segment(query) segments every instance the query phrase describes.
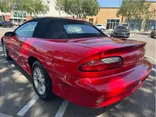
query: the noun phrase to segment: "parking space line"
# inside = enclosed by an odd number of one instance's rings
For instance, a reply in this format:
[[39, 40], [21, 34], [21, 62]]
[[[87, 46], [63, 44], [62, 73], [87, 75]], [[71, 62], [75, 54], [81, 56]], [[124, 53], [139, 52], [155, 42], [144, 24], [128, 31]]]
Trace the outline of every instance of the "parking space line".
[[154, 68], [152, 68], [152, 71], [156, 72], [156, 69]]
[[64, 114], [69, 103], [69, 101], [64, 100], [58, 110], [55, 116], [56, 117], [63, 117]]
[[153, 58], [149, 56], [144, 56], [151, 59], [156, 62], [156, 59]]
[[38, 99], [39, 98], [36, 94], [22, 109], [16, 114], [19, 116], [24, 116], [24, 115], [31, 107]]
[[1, 113], [0, 112], [0, 117], [13, 117], [13, 116]]
[[6, 59], [2, 59], [1, 58], [0, 63], [6, 61]]

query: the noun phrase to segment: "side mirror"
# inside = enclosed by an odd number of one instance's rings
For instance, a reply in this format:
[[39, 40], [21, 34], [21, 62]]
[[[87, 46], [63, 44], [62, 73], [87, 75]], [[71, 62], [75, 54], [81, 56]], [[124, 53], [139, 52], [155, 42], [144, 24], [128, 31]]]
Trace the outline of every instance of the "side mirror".
[[7, 32], [3, 35], [6, 36], [11, 37], [16, 35], [16, 33], [14, 32]]

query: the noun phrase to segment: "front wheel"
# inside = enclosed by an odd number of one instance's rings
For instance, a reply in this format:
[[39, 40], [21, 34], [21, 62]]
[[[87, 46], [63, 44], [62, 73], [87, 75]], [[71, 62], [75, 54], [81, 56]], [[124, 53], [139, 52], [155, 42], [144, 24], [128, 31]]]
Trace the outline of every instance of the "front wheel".
[[151, 32], [150, 37], [153, 38], [152, 34], [153, 35]]
[[53, 95], [52, 92], [52, 83], [50, 78], [45, 69], [40, 62], [36, 61], [37, 62], [34, 62], [33, 66], [32, 70], [33, 68], [32, 78], [33, 76], [33, 84], [35, 92], [38, 94], [39, 98], [46, 101], [47, 100], [51, 99]]
[[3, 44], [3, 50], [4, 56], [6, 60], [10, 60], [11, 58], [8, 53], [8, 51], [5, 44]]

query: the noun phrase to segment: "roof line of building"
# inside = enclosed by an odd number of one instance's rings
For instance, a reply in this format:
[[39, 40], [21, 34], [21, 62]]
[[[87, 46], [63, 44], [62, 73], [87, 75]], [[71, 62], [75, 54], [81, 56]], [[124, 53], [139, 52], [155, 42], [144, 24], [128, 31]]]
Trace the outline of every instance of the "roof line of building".
[[98, 7], [101, 8], [108, 8], [109, 10], [109, 8], [113, 9], [117, 9], [121, 7]]

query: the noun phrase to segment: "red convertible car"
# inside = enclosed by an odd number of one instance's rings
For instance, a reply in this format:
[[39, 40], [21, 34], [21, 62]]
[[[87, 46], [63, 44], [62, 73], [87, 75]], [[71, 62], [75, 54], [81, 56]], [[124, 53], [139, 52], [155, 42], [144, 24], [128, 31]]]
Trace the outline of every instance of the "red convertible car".
[[12, 58], [14, 60], [29, 74], [32, 76], [34, 88], [39, 97], [43, 100], [47, 100], [56, 95], [68, 100], [79, 105], [96, 108], [110, 105], [128, 96], [137, 90], [141, 86], [143, 82], [148, 76], [151, 70], [151, 64], [144, 59], [145, 49], [146, 43], [139, 41], [112, 38], [107, 36], [94, 26], [88, 22], [69, 19], [57, 18], [52, 18], [40, 18], [34, 19], [25, 23], [16, 29], [12, 32], [7, 32], [1, 39], [4, 51], [5, 58], [8, 59]]

